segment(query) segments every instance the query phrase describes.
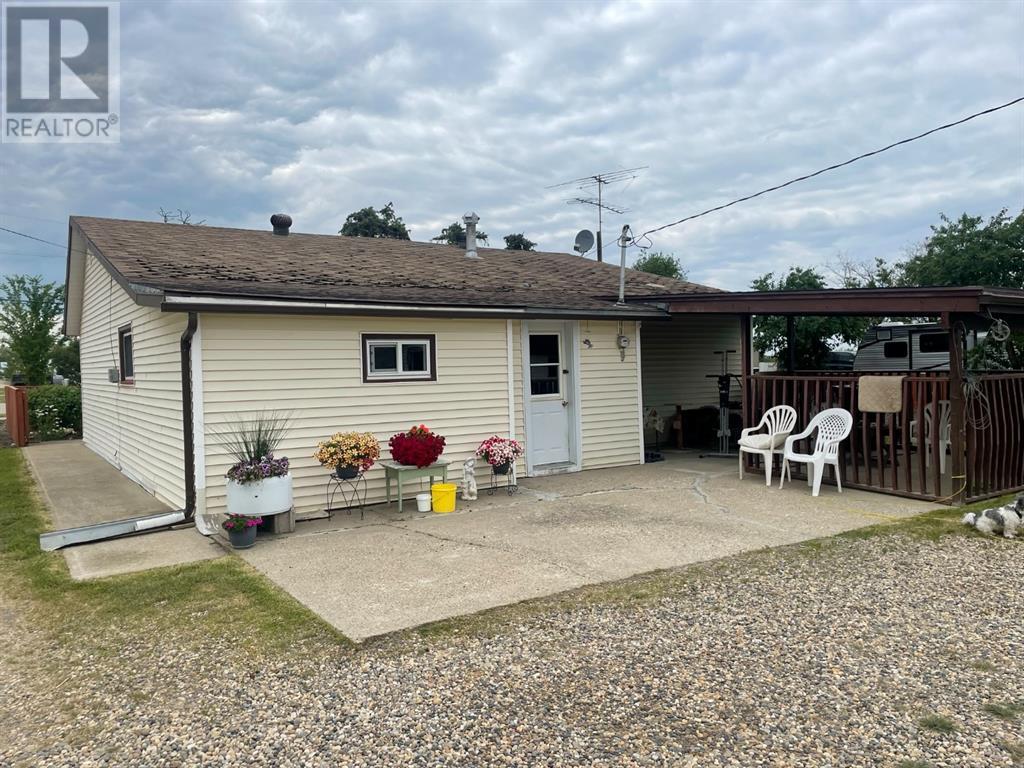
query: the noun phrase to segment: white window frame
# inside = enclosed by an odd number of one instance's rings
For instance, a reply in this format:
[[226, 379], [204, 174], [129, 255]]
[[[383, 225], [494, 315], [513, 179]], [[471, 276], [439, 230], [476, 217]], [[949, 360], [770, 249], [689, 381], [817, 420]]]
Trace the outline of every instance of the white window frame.
[[[413, 381], [436, 381], [436, 340], [434, 335], [428, 334], [419, 335], [405, 334], [362, 334], [362, 365], [364, 382]], [[387, 371], [372, 371], [373, 356], [372, 350], [377, 347], [394, 347], [396, 354], [396, 369]], [[419, 346], [424, 347], [426, 371], [407, 371], [403, 369], [404, 356], [403, 351], [404, 346]]]

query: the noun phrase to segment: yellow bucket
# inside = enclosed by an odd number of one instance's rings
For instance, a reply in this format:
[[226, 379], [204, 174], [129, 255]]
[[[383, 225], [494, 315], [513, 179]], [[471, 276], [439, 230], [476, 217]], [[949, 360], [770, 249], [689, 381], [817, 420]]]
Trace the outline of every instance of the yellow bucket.
[[431, 486], [433, 512], [438, 513], [449, 513], [454, 511], [456, 506], [456, 497], [457, 485], [448, 483], [436, 483]]

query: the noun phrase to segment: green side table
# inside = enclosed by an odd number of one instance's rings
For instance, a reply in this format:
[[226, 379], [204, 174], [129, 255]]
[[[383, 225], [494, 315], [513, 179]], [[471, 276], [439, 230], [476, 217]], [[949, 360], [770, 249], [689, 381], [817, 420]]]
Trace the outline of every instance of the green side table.
[[378, 462], [385, 469], [386, 495], [387, 502], [391, 504], [391, 483], [393, 478], [397, 480], [397, 500], [399, 513], [403, 512], [403, 482], [406, 480], [425, 477], [429, 478], [431, 485], [433, 485], [435, 476], [440, 476], [443, 483], [447, 481], [447, 472], [450, 462], [445, 459], [440, 459], [434, 463], [422, 468], [401, 464], [393, 460], [382, 460]]

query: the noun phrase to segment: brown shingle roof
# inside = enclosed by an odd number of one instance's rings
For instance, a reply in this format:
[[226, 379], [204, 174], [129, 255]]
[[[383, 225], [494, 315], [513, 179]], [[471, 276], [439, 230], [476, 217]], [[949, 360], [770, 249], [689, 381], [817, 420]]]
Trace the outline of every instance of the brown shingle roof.
[[[447, 245], [407, 241], [293, 233], [283, 237], [266, 231], [72, 216], [72, 222], [113, 269], [129, 283], [175, 294], [324, 301], [610, 311], [618, 292], [619, 267], [567, 254], [479, 248], [480, 260], [468, 260], [463, 249]], [[627, 269], [626, 296], [711, 292], [717, 289]]]

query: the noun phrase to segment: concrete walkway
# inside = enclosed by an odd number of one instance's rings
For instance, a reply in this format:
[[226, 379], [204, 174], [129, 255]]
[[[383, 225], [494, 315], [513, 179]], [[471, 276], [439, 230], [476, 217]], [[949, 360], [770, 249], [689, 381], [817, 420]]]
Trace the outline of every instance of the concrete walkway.
[[[57, 441], [27, 446], [23, 451], [49, 512], [52, 530], [83, 526], [170, 511], [167, 507], [79, 441]], [[189, 527], [75, 546], [63, 549], [72, 578], [79, 580], [102, 577], [209, 559], [223, 555], [223, 550], [214, 542], [200, 535]]]
[[935, 505], [860, 491], [838, 492], [828, 485], [815, 500], [803, 482], [766, 489], [762, 475], [738, 480], [735, 461], [696, 458], [691, 454], [671, 454], [665, 463], [524, 480], [518, 496], [482, 494], [476, 503], [459, 502], [459, 511], [448, 515], [398, 514], [393, 508], [375, 507], [365, 516], [336, 514], [334, 519], [299, 523], [295, 534], [260, 538], [254, 548], [240, 553], [242, 557], [349, 637], [357, 640], [454, 616], [659, 569], [691, 564], [764, 547], [799, 542], [933, 509]]

